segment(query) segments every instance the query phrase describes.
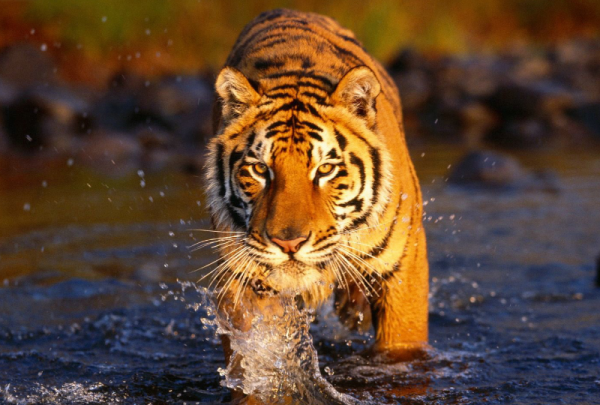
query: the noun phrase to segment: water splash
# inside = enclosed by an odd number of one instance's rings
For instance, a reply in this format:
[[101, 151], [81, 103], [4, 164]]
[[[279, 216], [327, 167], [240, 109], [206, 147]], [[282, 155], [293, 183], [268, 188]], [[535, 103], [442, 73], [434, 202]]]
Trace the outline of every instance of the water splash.
[[216, 334], [228, 337], [233, 353], [226, 368], [218, 369], [223, 378], [222, 385], [234, 391], [241, 392], [264, 404], [357, 404], [362, 403], [349, 396], [338, 392], [321, 374], [318, 364], [318, 358], [310, 332], [310, 324], [314, 318], [314, 313], [306, 309], [300, 309], [292, 297], [279, 297], [281, 307], [285, 309], [282, 314], [268, 317], [247, 313], [253, 320], [248, 332], [236, 329], [228, 317], [217, 311], [212, 293], [205, 288], [190, 282], [180, 282], [183, 291], [190, 289], [198, 293], [198, 299], [187, 306], [197, 311], [201, 309], [207, 314], [202, 319], [204, 325], [215, 328]]

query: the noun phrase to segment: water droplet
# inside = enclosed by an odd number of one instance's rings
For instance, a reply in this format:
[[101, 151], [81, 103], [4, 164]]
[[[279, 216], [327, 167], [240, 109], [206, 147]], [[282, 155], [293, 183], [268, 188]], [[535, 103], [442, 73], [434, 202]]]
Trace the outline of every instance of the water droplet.
[[69, 158], [67, 161], [67, 166], [71, 167], [73, 165], [74, 161], [74, 159], [73, 158]]
[[42, 52], [45, 52], [47, 49], [47, 43], [46, 45], [45, 43], [41, 45], [40, 48]]
[[107, 17], [105, 16], [104, 15], [101, 19], [101, 20], [104, 24], [107, 20]]
[[30, 203], [25, 203], [23, 207], [23, 210], [27, 212], [29, 212], [31, 208], [31, 207]]

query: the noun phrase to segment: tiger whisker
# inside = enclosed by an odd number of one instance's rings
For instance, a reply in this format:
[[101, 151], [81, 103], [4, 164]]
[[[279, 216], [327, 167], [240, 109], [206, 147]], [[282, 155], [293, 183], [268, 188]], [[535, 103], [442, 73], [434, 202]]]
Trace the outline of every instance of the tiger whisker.
[[[360, 276], [360, 274], [356, 269], [344, 256], [340, 255], [338, 255], [338, 259], [339, 258], [345, 262], [349, 267], [346, 269], [348, 270], [347, 274], [352, 278], [354, 282], [359, 288], [361, 292], [365, 297], [369, 297], [368, 286], [368, 281], [364, 280], [359, 277], [355, 277], [354, 272], [358, 273]], [[364, 286], [365, 290], [362, 290]]]
[[244, 270], [242, 282], [240, 284], [238, 293], [234, 302], [234, 309], [239, 301], [239, 300], [243, 294], [244, 290], [246, 289], [252, 275], [257, 266], [252, 260], [250, 253], [247, 258], [246, 262], [243, 263], [243, 266], [247, 266], [252, 265], [252, 269], [248, 268]]
[[221, 282], [227, 271], [226, 271], [221, 275], [217, 285], [223, 285], [224, 290], [228, 290], [229, 286], [233, 280], [239, 273], [232, 271], [233, 267], [238, 268], [237, 264], [241, 261], [245, 259], [249, 254], [249, 248], [245, 245], [245, 249], [229, 259], [227, 263], [226, 269], [231, 273], [231, 277], [226, 282], [222, 284]]
[[349, 293], [349, 286], [347, 278], [340, 265], [339, 261], [336, 256], [332, 256], [332, 265], [335, 269], [334, 274], [336, 275], [336, 279], [338, 279], [341, 286]]
[[[361, 282], [369, 288], [371, 293], [376, 296], [378, 295], [377, 291], [373, 285], [372, 285], [371, 281], [366, 278], [363, 273], [359, 270], [357, 266], [352, 264], [345, 256], [341, 256], [348, 264], [352, 266], [352, 272], [353, 270]], [[351, 252], [345, 251], [344, 253], [347, 255], [352, 256]], [[380, 284], [378, 280], [374, 278], [374, 281], [378, 282], [378, 284]], [[377, 273], [376, 270], [375, 273]]]
[[386, 263], [382, 259], [372, 255], [368, 253], [354, 247], [345, 243], [341, 242], [340, 243], [340, 244], [355, 251], [367, 256], [371, 258], [379, 261], [383, 263]]
[[220, 233], [239, 234], [244, 234], [247, 232], [241, 231], [223, 231], [206, 229], [196, 228], [192, 228], [194, 229], [189, 229], [189, 231], [199, 231], [216, 233]]
[[223, 255], [220, 255], [218, 258], [211, 262], [199, 268], [194, 270], [193, 272], [196, 272], [210, 266], [220, 260], [222, 260], [226, 258], [230, 255], [234, 253], [236, 251], [244, 247], [244, 245], [242, 245]]
[[[375, 267], [371, 264], [367, 262], [352, 252], [345, 250], [343, 250], [344, 253], [349, 256], [354, 260], [358, 261], [358, 263], [363, 265], [367, 267], [365, 270], [369, 270], [369, 276], [373, 277], [373, 273], [378, 275], [379, 273]], [[372, 279], [380, 285], [381, 285], [380, 281], [378, 279], [374, 278]]]
[[[209, 285], [210, 289], [216, 281], [216, 285], [221, 284], [221, 281], [226, 274], [228, 270], [231, 270], [231, 264], [236, 262], [239, 258], [245, 255], [248, 249], [247, 246], [243, 246], [241, 250], [240, 250], [234, 255], [228, 258], [225, 262], [221, 264], [222, 270], [219, 271], [219, 275], [215, 275], [213, 279]], [[236, 274], [232, 272], [233, 276]]]
[[[219, 308], [221, 306], [221, 302], [224, 297], [228, 291], [229, 291], [232, 284], [236, 279], [236, 278], [240, 277], [239, 273], [231, 272], [231, 274], [229, 278], [224, 284], [222, 288], [222, 292], [219, 299], [218, 304]], [[239, 262], [244, 259], [249, 255], [248, 250], [250, 249], [246, 249], [243, 253], [242, 255], [235, 259], [235, 262]]]
[[221, 237], [208, 239], [197, 242], [189, 246], [188, 245], [188, 249], [198, 250], [208, 245], [214, 244], [223, 241], [228, 241], [240, 239], [243, 237], [235, 235], [237, 236], [235, 236]]

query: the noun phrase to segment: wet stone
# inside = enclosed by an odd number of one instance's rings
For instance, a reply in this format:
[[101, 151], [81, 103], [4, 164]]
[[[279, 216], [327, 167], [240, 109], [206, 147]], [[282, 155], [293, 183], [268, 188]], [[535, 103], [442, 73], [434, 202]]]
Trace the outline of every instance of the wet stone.
[[21, 150], [36, 151], [45, 146], [60, 149], [69, 149], [70, 139], [73, 135], [84, 130], [90, 126], [87, 112], [90, 104], [86, 98], [63, 86], [43, 86], [30, 89], [22, 93], [11, 103], [4, 108], [4, 126], [12, 144]]
[[586, 103], [569, 110], [568, 115], [574, 118], [578, 121], [582, 123], [585, 128], [592, 133], [595, 138], [600, 140], [600, 102], [594, 102], [590, 103]]
[[505, 154], [489, 151], [476, 151], [468, 154], [461, 159], [455, 166], [449, 176], [449, 183], [454, 185], [471, 186], [498, 189], [519, 187], [529, 178], [530, 174], [521, 166], [517, 160]]

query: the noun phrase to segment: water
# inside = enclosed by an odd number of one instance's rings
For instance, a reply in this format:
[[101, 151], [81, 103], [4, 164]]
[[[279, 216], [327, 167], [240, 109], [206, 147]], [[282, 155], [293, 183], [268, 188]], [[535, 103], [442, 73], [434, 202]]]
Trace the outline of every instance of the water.
[[[524, 154], [519, 158], [531, 168], [551, 167], [559, 175], [562, 191], [556, 194], [539, 191], [499, 193], [445, 188], [445, 170], [463, 152], [457, 148], [428, 146], [414, 152], [426, 202], [428, 240], [432, 282], [430, 305], [430, 341], [434, 349], [430, 358], [405, 364], [366, 355], [372, 336], [347, 332], [336, 320], [330, 305], [315, 314], [289, 312], [280, 322], [296, 322], [296, 336], [271, 343], [287, 347], [286, 361], [277, 364], [269, 359], [268, 327], [263, 326], [235, 339], [239, 351], [265, 359], [257, 374], [240, 381], [227, 374], [216, 328], [228, 333], [226, 320], [216, 321], [206, 297], [186, 283], [201, 277], [192, 271], [210, 262], [210, 254], [189, 251], [186, 247], [208, 236], [193, 229], [206, 227], [198, 177], [169, 173], [145, 173], [143, 188], [137, 173], [117, 178], [105, 178], [64, 162], [45, 162], [43, 168], [14, 163], [0, 183], [0, 400], [10, 404], [197, 404], [231, 402], [228, 385], [251, 391], [270, 384], [285, 393], [304, 386], [303, 399], [331, 403], [350, 400], [336, 395], [330, 387], [368, 404], [599, 404], [600, 396], [600, 290], [594, 286], [595, 258], [600, 252], [600, 184], [599, 151]], [[312, 352], [313, 345], [318, 353], [318, 371]], [[308, 334], [308, 318], [316, 316]]]

